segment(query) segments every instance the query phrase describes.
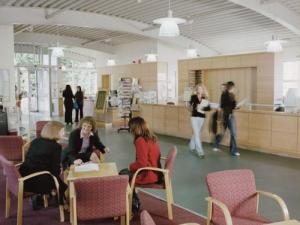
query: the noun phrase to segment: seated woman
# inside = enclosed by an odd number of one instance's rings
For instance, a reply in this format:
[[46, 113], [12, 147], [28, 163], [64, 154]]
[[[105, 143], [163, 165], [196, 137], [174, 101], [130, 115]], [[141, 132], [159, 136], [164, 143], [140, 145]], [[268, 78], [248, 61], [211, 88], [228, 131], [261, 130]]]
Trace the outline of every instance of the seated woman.
[[[129, 169], [130, 173], [133, 174], [140, 168], [146, 167], [150, 167], [161, 168], [160, 159], [160, 147], [157, 138], [149, 129], [144, 119], [140, 117], [134, 117], [129, 122], [129, 127], [132, 134], [134, 138], [134, 143], [136, 151], [136, 161], [130, 164]], [[141, 184], [156, 183], [159, 179], [159, 175], [154, 171], [143, 171], [136, 177], [136, 183]]]
[[[134, 142], [136, 153], [136, 158], [135, 162], [131, 163], [128, 169], [121, 170], [119, 174], [124, 175], [128, 175], [130, 180], [131, 180], [135, 172], [139, 169], [145, 167], [150, 167], [161, 168], [160, 159], [160, 147], [157, 138], [149, 129], [144, 119], [140, 117], [133, 117], [129, 122], [129, 127], [132, 134], [134, 138]], [[154, 171], [141, 171], [137, 176], [135, 182], [137, 184], [144, 184], [155, 183], [159, 181], [160, 176]], [[133, 190], [133, 196], [132, 209], [134, 214], [138, 212], [140, 207], [140, 203], [137, 194]]]
[[100, 162], [98, 155], [99, 155], [99, 151], [104, 154], [104, 153], [109, 152], [109, 149], [103, 145], [98, 136], [96, 132], [96, 124], [93, 117], [84, 117], [80, 122], [80, 126], [76, 129], [71, 132], [69, 138], [69, 142], [68, 147], [66, 151], [66, 158], [62, 160], [65, 166], [66, 161], [68, 165], [73, 164], [79, 165], [84, 162], [91, 161], [98, 163]]
[[[60, 159], [62, 149], [60, 144], [56, 143], [64, 136], [64, 126], [62, 123], [55, 121], [51, 121], [46, 124], [42, 130], [40, 138], [34, 139], [31, 143], [25, 158], [25, 160], [19, 169], [21, 176], [26, 176], [36, 172], [43, 171], [48, 171], [58, 179], [59, 185], [59, 197], [60, 195], [59, 203], [63, 205], [63, 199], [65, 190], [67, 189], [67, 185], [61, 180], [60, 176], [61, 172]], [[24, 186], [24, 190], [27, 192], [31, 192], [39, 194], [49, 194], [55, 189], [55, 185], [54, 181], [52, 177], [46, 174], [44, 174], [25, 181]], [[33, 208], [37, 207], [36, 202], [34, 200]], [[34, 198], [35, 200], [38, 198]]]

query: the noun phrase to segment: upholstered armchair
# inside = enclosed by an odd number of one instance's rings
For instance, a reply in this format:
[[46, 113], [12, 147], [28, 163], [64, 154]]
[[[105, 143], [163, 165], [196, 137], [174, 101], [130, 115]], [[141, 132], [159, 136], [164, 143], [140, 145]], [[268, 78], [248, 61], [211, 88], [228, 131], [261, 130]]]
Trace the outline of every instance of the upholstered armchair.
[[256, 190], [255, 179], [252, 170], [242, 169], [240, 170], [229, 170], [211, 173], [207, 175], [206, 180], [210, 197], [206, 198], [208, 202], [208, 208], [207, 225], [213, 224], [216, 225], [260, 225], [269, 223], [271, 222], [258, 214], [259, 198], [261, 195], [269, 197], [275, 200], [280, 205], [283, 216], [283, 220], [289, 220], [289, 213], [286, 205], [280, 197], [272, 193]]
[[49, 122], [51, 121], [37, 121], [36, 124], [36, 138], [40, 137], [41, 136], [41, 132], [44, 126]]
[[[3, 168], [5, 176], [6, 176], [6, 193], [5, 214], [5, 218], [9, 218], [10, 216], [11, 195], [13, 195], [17, 197], [18, 204], [17, 217], [17, 225], [22, 225], [23, 207], [23, 198], [26, 197], [31, 196], [29, 195], [33, 193], [24, 193], [24, 182], [27, 180], [37, 176], [45, 174], [49, 174], [53, 179], [54, 180], [57, 192], [57, 195], [59, 195], [59, 184], [55, 176], [54, 176], [48, 171], [43, 171], [34, 173], [24, 177], [21, 177], [21, 176], [18, 170], [14, 164], [6, 159], [2, 156], [0, 156], [0, 162]], [[60, 205], [59, 208], [60, 217], [60, 221], [62, 222], [64, 221], [64, 217], [63, 206]]]
[[128, 176], [117, 175], [115, 176], [97, 177], [76, 179], [70, 183], [70, 220], [73, 225], [77, 225], [77, 220], [92, 220], [97, 219], [108, 218], [121, 217], [121, 224], [124, 225], [126, 220], [126, 225], [129, 225], [129, 203], [128, 196], [130, 192], [128, 184]]
[[[173, 218], [172, 204], [174, 204], [172, 185], [171, 179], [174, 165], [177, 153], [177, 149], [174, 145], [170, 150], [167, 157], [166, 158], [160, 157], [165, 160], [164, 169], [151, 167], [146, 167], [138, 169], [135, 173], [131, 181], [131, 188], [132, 192], [133, 192], [135, 187], [142, 188], [163, 189], [166, 191], [166, 195], [168, 212], [168, 217], [171, 221]], [[146, 170], [158, 171], [156, 172], [162, 173], [162, 174], [164, 178], [164, 182], [161, 183], [147, 184], [142, 185], [134, 183], [138, 174], [142, 171], [148, 171]], [[133, 193], [130, 196], [130, 212], [131, 214], [132, 207], [132, 203]]]
[[0, 136], [0, 155], [1, 155], [5, 158], [10, 161], [17, 162], [21, 162], [23, 159], [22, 147], [25, 142], [23, 140], [21, 136]]

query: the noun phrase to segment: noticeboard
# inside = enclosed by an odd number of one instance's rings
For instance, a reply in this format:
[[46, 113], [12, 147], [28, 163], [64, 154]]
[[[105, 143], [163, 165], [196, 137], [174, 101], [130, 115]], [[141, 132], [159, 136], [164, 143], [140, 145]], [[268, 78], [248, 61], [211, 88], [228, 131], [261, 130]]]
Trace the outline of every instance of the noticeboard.
[[97, 112], [104, 113], [104, 112], [106, 108], [106, 102], [107, 94], [107, 90], [98, 90], [97, 93], [97, 95], [95, 103], [95, 111]]

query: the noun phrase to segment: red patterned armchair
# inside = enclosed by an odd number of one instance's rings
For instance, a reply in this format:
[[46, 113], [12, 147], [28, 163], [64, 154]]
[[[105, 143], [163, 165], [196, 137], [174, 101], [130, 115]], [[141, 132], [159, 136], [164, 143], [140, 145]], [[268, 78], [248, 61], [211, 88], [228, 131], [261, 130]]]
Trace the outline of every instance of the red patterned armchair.
[[[168, 216], [169, 220], [173, 220], [172, 204], [174, 204], [172, 185], [171, 179], [174, 165], [177, 153], [177, 149], [174, 145], [170, 150], [167, 157], [166, 158], [160, 157], [165, 160], [165, 162], [164, 169], [159, 168], [147, 167], [141, 168], [136, 171], [131, 181], [131, 188], [133, 192], [135, 187], [143, 188], [164, 189], [166, 190], [166, 195], [168, 212]], [[156, 171], [162, 173], [164, 177], [164, 183], [146, 184], [140, 185], [135, 183], [136, 178], [139, 173], [145, 170], [151, 170]], [[132, 200], [133, 194], [131, 194], [130, 197], [130, 212], [131, 214]]]
[[[10, 216], [10, 210], [11, 194], [17, 197], [18, 206], [17, 215], [17, 225], [22, 225], [23, 203], [23, 198], [26, 197], [30, 196], [30, 193], [24, 193], [24, 181], [36, 176], [38, 176], [44, 174], [49, 174], [54, 180], [57, 191], [57, 194], [59, 194], [59, 184], [56, 178], [57, 177], [52, 176], [50, 172], [46, 171], [37, 172], [26, 176], [22, 178], [18, 170], [14, 164], [6, 159], [2, 156], [0, 154], [0, 164], [2, 165], [6, 179], [6, 193], [5, 214], [5, 218], [9, 218]], [[59, 206], [60, 217], [60, 221], [63, 222], [64, 221], [64, 217], [63, 206]]]
[[22, 147], [25, 142], [23, 140], [21, 136], [0, 136], [0, 155], [1, 155], [7, 159], [7, 160], [15, 162], [21, 162], [23, 158]]
[[121, 216], [121, 224], [124, 224], [126, 218], [126, 225], [129, 225], [129, 211], [128, 196], [129, 192], [128, 187], [128, 176], [117, 175], [115, 176], [98, 177], [77, 179], [70, 183], [70, 199], [71, 213], [70, 217], [73, 225], [77, 225], [77, 218], [80, 220], [92, 220], [97, 219], [118, 217]]
[[36, 138], [42, 137], [41, 136], [41, 132], [43, 128], [49, 121], [37, 121], [36, 124]]
[[289, 215], [287, 207], [283, 200], [278, 196], [274, 194], [256, 190], [255, 179], [252, 170], [242, 169], [240, 170], [229, 170], [211, 173], [207, 175], [206, 180], [210, 197], [206, 198], [208, 202], [208, 208], [207, 225], [213, 224], [216, 225], [260, 225], [270, 223], [269, 221], [258, 214], [258, 205], [259, 196], [262, 195], [273, 198], [281, 207], [284, 219], [285, 220], [289, 220]]

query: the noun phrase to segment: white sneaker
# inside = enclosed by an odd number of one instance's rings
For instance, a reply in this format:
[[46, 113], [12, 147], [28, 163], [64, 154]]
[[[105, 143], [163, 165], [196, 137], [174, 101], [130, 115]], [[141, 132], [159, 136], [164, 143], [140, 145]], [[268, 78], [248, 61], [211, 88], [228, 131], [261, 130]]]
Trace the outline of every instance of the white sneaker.
[[220, 151], [220, 149], [218, 148], [213, 148], [213, 151], [216, 152]]
[[237, 152], [232, 155], [236, 156], [240, 156], [240, 154], [241, 153]]

